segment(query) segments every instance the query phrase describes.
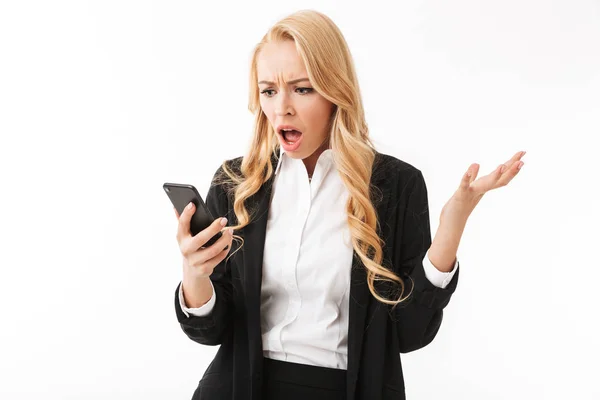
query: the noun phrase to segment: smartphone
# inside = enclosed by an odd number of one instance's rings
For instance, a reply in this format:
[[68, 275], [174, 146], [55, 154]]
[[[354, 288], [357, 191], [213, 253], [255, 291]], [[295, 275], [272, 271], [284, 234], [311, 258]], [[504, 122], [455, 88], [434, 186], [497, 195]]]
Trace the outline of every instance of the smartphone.
[[[190, 230], [192, 237], [212, 224], [215, 219], [210, 212], [204, 201], [194, 186], [190, 184], [164, 183], [163, 188], [177, 212], [181, 215], [187, 205], [191, 202], [195, 204], [195, 210], [190, 222]], [[220, 231], [210, 239], [203, 247], [209, 247], [223, 235]]]

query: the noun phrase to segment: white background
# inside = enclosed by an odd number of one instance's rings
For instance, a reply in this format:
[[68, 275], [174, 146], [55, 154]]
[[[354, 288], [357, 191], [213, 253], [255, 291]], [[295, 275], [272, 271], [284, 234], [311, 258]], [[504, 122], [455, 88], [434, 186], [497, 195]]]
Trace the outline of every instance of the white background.
[[600, 2], [588, 0], [432, 1], [375, 2], [291, 1], [218, 2], [116, 1], [5, 1], [0, 4], [0, 170], [2, 185], [0, 215], [0, 399], [189, 399], [216, 349], [191, 342], [181, 331], [174, 313], [174, 293], [182, 272], [173, 209], [161, 186], [164, 181], [192, 183], [204, 194], [220, 161], [243, 155], [251, 135], [252, 117], [247, 109], [249, 56], [252, 47], [275, 21], [298, 9], [311, 8], [328, 14], [342, 30], [354, 55], [371, 134], [379, 150], [407, 161], [423, 171], [428, 185], [433, 236], [437, 228], [439, 213], [470, 163], [480, 163], [483, 176], [520, 150], [527, 150], [522, 171], [508, 186], [487, 194], [469, 220], [459, 250], [462, 274], [438, 336], [427, 348], [403, 356], [408, 399], [599, 399], [598, 255], [598, 136], [600, 132]]

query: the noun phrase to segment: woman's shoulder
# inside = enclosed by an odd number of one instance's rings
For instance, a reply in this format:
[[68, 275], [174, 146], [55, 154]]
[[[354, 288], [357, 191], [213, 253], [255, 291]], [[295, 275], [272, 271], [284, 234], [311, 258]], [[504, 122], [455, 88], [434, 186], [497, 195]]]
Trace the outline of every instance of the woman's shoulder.
[[[242, 156], [230, 159], [226, 159], [219, 164], [214, 171], [212, 180], [211, 185], [215, 186], [216, 185], [225, 186], [229, 187], [232, 182], [232, 178], [231, 173], [235, 177], [241, 176], [241, 165], [243, 157]], [[227, 173], [225, 169], [227, 169]]]
[[427, 186], [422, 171], [408, 162], [388, 154], [378, 153], [376, 157], [376, 161], [377, 165], [374, 165], [374, 171], [372, 181], [375, 187], [379, 188], [382, 193], [386, 193], [391, 198], [393, 203], [400, 206], [407, 203], [409, 197], [420, 199], [427, 198]]
[[218, 166], [217, 173], [221, 172], [225, 172], [223, 170], [223, 165], [225, 165], [229, 170], [238, 174], [241, 172], [241, 166], [243, 158], [243, 156], [239, 156], [239, 157], [232, 158], [230, 159], [226, 159]]
[[406, 161], [389, 154], [378, 152], [376, 152], [375, 161], [373, 167], [373, 176], [374, 180], [378, 181], [382, 180], [387, 181], [406, 181], [423, 173], [420, 169]]

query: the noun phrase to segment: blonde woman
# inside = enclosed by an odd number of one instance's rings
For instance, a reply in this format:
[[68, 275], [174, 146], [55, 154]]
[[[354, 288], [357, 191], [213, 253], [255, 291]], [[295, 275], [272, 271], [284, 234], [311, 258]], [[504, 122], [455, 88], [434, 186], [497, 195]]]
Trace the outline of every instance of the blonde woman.
[[[252, 144], [245, 156], [225, 161], [216, 172], [205, 202], [217, 220], [208, 228], [192, 237], [188, 228], [194, 205], [179, 214], [178, 240], [183, 257], [183, 278], [175, 293], [176, 315], [184, 332], [196, 343], [221, 346], [193, 394], [193, 399], [271, 400], [276, 399], [353, 400], [405, 399], [405, 391], [400, 354], [420, 349], [432, 341], [440, 328], [444, 310], [457, 286], [459, 265], [455, 254], [468, 217], [485, 192], [507, 184], [520, 170], [522, 151], [488, 175], [475, 180], [479, 166], [473, 163], [463, 177], [458, 188], [441, 212], [439, 231], [431, 241], [427, 191], [422, 172], [406, 162], [376, 151], [370, 140], [352, 57], [341, 32], [329, 18], [318, 12], [303, 9], [276, 23], [256, 46], [251, 62], [249, 107], [256, 117]], [[218, 231], [226, 233], [212, 246], [202, 247]]]

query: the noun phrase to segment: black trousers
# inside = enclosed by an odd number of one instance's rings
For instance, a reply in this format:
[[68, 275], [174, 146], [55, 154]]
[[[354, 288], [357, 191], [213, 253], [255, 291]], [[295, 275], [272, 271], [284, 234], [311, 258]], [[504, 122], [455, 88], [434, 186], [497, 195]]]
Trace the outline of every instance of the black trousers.
[[263, 400], [344, 400], [346, 397], [346, 370], [336, 369], [288, 362], [264, 358], [263, 369], [264, 380], [263, 395]]

